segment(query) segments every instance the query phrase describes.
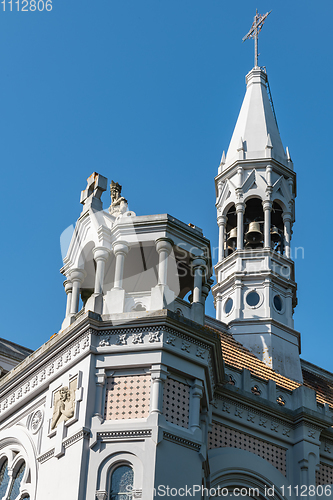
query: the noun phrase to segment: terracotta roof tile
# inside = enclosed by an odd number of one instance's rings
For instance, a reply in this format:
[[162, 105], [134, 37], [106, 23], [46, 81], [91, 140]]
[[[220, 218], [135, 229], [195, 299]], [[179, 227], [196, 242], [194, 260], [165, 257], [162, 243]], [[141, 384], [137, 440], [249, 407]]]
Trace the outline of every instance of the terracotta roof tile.
[[[208, 328], [213, 330], [220, 335], [222, 351], [224, 362], [227, 366], [233, 367], [241, 370], [245, 368], [249, 370], [254, 375], [266, 380], [274, 380], [279, 387], [292, 391], [300, 386], [301, 384], [282, 375], [267, 366], [244, 346], [233, 338], [231, 334], [222, 332], [209, 326]], [[303, 377], [305, 386], [316, 390], [316, 397], [318, 402], [323, 404], [326, 403], [333, 407], [333, 382], [332, 382], [303, 368]]]

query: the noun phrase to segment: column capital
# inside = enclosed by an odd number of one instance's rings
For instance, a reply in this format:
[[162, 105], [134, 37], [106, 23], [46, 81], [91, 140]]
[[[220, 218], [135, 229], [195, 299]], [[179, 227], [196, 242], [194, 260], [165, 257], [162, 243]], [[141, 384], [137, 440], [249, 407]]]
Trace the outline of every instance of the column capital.
[[217, 223], [219, 227], [222, 226], [226, 226], [227, 220], [227, 216], [223, 215], [218, 215], [217, 219]]
[[121, 254], [125, 256], [129, 251], [129, 246], [127, 242], [119, 240], [120, 241], [114, 241], [112, 244], [113, 251], [115, 256]]
[[202, 257], [194, 257], [191, 261], [191, 265], [193, 269], [200, 268], [205, 268], [207, 265], [207, 259], [206, 259]]
[[284, 224], [286, 222], [291, 222], [292, 218], [292, 214], [289, 212], [283, 212], [282, 216]]
[[71, 292], [73, 287], [73, 283], [70, 280], [66, 279], [63, 283], [63, 285], [65, 289], [66, 294], [70, 293]]
[[95, 261], [101, 260], [105, 260], [103, 261], [106, 262], [110, 254], [110, 250], [105, 247], [99, 246], [93, 248], [93, 256]]
[[159, 253], [163, 251], [167, 252], [168, 254], [169, 255], [172, 251], [174, 243], [172, 240], [166, 237], [163, 237], [156, 240], [155, 241], [156, 251]]
[[236, 211], [236, 213], [242, 212], [244, 215], [245, 211], [245, 203], [243, 202], [238, 201], [238, 203], [237, 201], [235, 205]]
[[211, 285], [213, 284], [213, 280], [212, 279], [208, 279], [202, 286], [202, 296], [204, 297], [205, 301], [211, 289]]
[[263, 210], [270, 210], [271, 212], [272, 208], [272, 204], [273, 204], [271, 200], [267, 200], [267, 199], [262, 201]]
[[201, 398], [203, 394], [203, 384], [201, 380], [195, 379], [195, 380], [192, 386], [192, 396], [195, 397]]
[[77, 282], [82, 283], [87, 274], [84, 269], [74, 268], [75, 269], [71, 269], [69, 273], [70, 279], [72, 283]]
[[150, 370], [152, 380], [159, 380], [163, 381], [166, 380], [168, 373], [168, 371], [167, 366], [160, 364], [158, 365], [152, 365], [152, 366]]

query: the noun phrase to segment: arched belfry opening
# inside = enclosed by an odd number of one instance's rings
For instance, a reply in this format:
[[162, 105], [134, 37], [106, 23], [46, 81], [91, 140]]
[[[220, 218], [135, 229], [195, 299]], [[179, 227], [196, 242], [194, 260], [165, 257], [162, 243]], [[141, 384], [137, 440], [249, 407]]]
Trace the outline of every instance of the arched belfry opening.
[[227, 219], [226, 225], [227, 239], [225, 245], [225, 256], [229, 255], [236, 249], [237, 243], [237, 219], [236, 208], [234, 203], [229, 209], [226, 215]]
[[263, 212], [262, 200], [258, 198], [252, 198], [248, 200], [247, 199], [246, 204], [244, 218], [244, 239], [245, 249], [254, 249], [263, 248], [264, 215]]

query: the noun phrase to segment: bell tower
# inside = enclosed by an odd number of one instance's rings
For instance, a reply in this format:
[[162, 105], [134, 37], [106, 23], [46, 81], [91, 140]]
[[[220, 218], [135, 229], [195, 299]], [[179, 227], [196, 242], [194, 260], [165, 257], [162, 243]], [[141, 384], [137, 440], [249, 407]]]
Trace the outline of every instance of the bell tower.
[[299, 357], [300, 347], [300, 334], [294, 329], [293, 310], [297, 303], [294, 269], [290, 245], [293, 223], [295, 219], [294, 202], [296, 194], [296, 177], [288, 149], [284, 150], [280, 136], [270, 93], [266, 71], [256, 65], [246, 76], [246, 93], [227, 153], [223, 153], [215, 181], [217, 198], [216, 202], [219, 233], [219, 251], [218, 262], [215, 268], [217, 283], [213, 288], [217, 319], [227, 323], [233, 336], [269, 366], [283, 375], [302, 382], [302, 377]]

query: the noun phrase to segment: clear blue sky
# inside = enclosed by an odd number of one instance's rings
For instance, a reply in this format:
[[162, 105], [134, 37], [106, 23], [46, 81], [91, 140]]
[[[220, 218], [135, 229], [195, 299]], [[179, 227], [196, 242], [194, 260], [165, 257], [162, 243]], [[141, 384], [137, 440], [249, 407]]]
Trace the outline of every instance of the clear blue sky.
[[[299, 304], [295, 313], [295, 327], [302, 333], [302, 357], [332, 371], [331, 355], [332, 265], [332, 152], [332, 39], [333, 3], [325, 1], [314, 2], [194, 0], [54, 0], [52, 12], [10, 12], [7, 0], [6, 11], [0, 10], [0, 141], [2, 237], [1, 304], [1, 336], [36, 349], [59, 329], [65, 312], [65, 294], [59, 269], [62, 265], [59, 241], [62, 231], [76, 220], [81, 210], [80, 193], [86, 186], [86, 178], [94, 171], [120, 182], [131, 209], [139, 215], [167, 212], [181, 220], [201, 226], [214, 247], [217, 241], [214, 180], [223, 148], [227, 149], [245, 91], [245, 74], [253, 67], [253, 41], [240, 42], [250, 28], [256, 7], [260, 13], [273, 9], [259, 38], [260, 65], [266, 65], [283, 144], [289, 147], [298, 177], [298, 190], [293, 245], [305, 247], [305, 259], [295, 262]], [[109, 194], [104, 193], [104, 207], [110, 205]], [[210, 296], [208, 314], [215, 315]]]

